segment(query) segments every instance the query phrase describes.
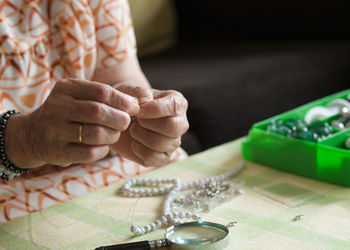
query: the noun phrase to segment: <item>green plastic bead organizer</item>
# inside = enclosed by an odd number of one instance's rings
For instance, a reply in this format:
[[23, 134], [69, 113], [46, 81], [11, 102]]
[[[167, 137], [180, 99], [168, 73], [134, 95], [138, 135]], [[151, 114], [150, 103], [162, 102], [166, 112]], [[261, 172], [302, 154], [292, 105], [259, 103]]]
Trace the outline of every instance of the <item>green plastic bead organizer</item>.
[[[284, 120], [289, 118], [298, 119], [303, 119], [308, 110], [316, 106], [325, 106], [331, 101], [338, 98], [345, 99], [350, 93], [350, 89], [323, 98], [304, 105], [266, 120], [257, 123], [253, 125], [246, 140], [242, 144], [242, 151], [243, 157], [247, 160], [284, 171], [332, 183], [350, 187], [350, 150], [344, 148], [345, 141], [350, 135], [350, 129], [340, 130], [335, 129], [331, 135], [323, 139], [319, 139], [316, 143], [277, 134], [266, 130], [269, 123], [273, 120]], [[328, 119], [328, 121], [339, 118], [336, 116]]]

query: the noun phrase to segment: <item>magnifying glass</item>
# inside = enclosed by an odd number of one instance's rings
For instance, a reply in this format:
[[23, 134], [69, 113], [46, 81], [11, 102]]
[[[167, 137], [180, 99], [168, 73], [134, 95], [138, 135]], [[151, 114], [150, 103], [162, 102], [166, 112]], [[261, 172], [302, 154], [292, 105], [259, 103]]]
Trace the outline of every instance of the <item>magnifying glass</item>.
[[215, 223], [202, 221], [194, 221], [196, 222], [191, 222], [179, 224], [167, 228], [164, 235], [165, 239], [150, 241], [145, 241], [116, 245], [102, 246], [94, 250], [122, 250], [126, 249], [135, 250], [142, 250], [167, 248], [173, 250], [209, 250], [224, 249], [228, 244], [228, 238], [229, 231], [227, 227], [223, 225]]

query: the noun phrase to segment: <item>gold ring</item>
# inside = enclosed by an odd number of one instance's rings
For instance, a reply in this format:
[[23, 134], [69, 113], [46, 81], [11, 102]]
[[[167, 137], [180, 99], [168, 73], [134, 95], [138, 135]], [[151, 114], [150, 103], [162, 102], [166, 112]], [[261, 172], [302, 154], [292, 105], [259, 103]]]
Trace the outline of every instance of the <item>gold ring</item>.
[[84, 125], [80, 124], [79, 129], [79, 135], [78, 139], [79, 143], [82, 143], [82, 132], [83, 126]]

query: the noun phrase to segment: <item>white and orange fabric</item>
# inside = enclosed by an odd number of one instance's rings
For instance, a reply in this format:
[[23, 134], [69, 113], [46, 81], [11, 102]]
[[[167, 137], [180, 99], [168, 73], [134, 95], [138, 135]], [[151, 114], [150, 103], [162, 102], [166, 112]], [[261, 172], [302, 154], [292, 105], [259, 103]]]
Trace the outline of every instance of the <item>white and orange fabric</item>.
[[36, 0], [32, 1], [20, 0], [5, 0], [0, 2], [0, 111], [14, 108], [20, 111], [32, 111], [42, 104], [57, 80], [68, 77], [75, 77], [83, 79], [90, 79], [93, 75], [96, 68], [105, 68], [117, 64], [136, 52], [135, 38], [127, 0], [48, 0], [42, 1]]
[[[137, 52], [133, 27], [127, 0], [15, 0], [2, 0], [0, 6], [0, 113], [13, 108], [23, 112], [33, 111], [43, 103], [58, 79], [73, 77], [83, 79], [91, 79], [96, 69], [116, 65]], [[0, 224], [17, 217], [42, 209], [46, 207], [87, 193], [125, 178], [137, 175], [148, 170], [134, 163], [118, 157], [112, 157], [93, 164], [82, 165], [65, 168], [50, 166], [41, 167], [22, 177], [14, 179], [10, 182], [0, 181]], [[178, 156], [183, 155], [181, 150], [177, 151]]]

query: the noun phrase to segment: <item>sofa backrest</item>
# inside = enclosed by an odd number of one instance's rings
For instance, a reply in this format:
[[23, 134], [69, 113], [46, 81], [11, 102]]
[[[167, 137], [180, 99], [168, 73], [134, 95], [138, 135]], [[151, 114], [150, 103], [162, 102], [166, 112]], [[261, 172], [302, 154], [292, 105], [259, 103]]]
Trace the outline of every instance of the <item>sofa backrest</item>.
[[232, 37], [296, 37], [308, 38], [317, 37], [349, 37], [350, 33], [350, 0], [225, 0], [203, 0], [199, 1], [185, 0], [177, 0], [176, 3], [179, 19], [179, 26], [180, 36], [185, 37], [194, 37], [218, 38], [219, 35], [223, 38]]

